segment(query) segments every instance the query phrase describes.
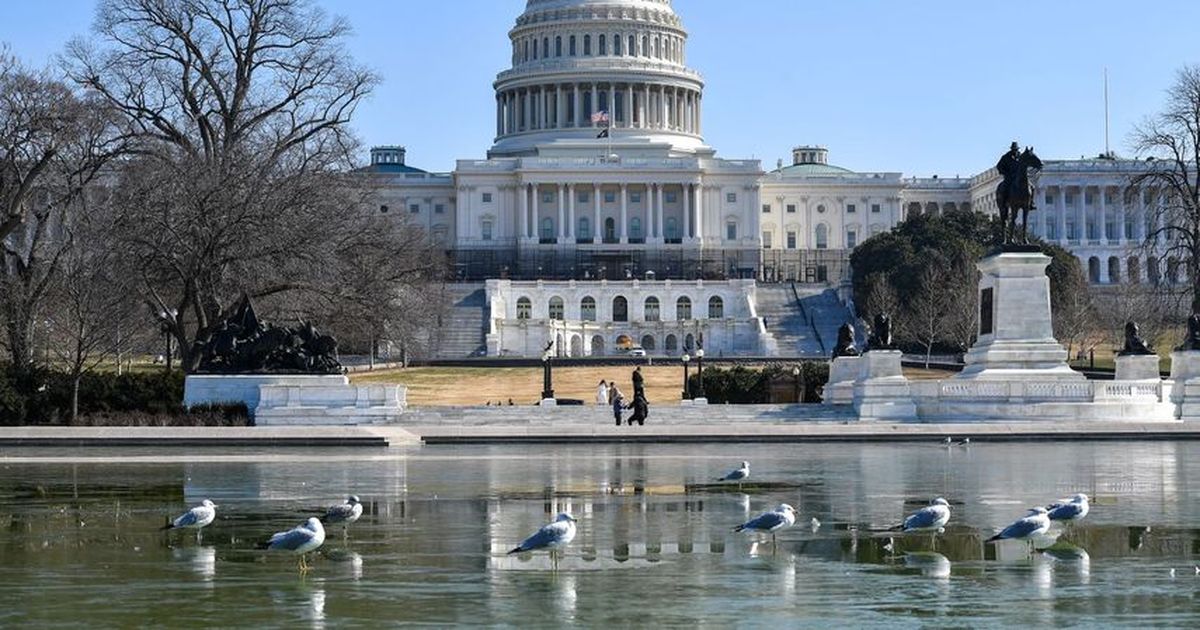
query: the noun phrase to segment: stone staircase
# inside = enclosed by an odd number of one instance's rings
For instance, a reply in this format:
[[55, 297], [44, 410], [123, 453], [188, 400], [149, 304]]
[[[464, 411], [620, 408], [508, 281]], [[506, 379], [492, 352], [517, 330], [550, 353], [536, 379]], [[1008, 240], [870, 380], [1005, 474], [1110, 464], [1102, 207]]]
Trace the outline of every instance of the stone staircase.
[[[613, 424], [611, 408], [594, 405], [566, 405], [555, 407], [522, 406], [486, 407], [409, 407], [394, 424], [416, 426], [589, 426]], [[781, 404], [777, 405], [652, 405], [647, 423], [664, 426], [687, 426], [737, 424], [741, 423], [770, 424], [805, 422], [846, 422], [855, 419], [853, 410], [847, 406]]]
[[756, 288], [756, 309], [758, 316], [766, 318], [766, 331], [774, 337], [777, 356], [790, 357], [827, 357], [832, 350], [838, 327], [850, 317], [847, 307], [838, 299], [836, 290], [822, 286], [814, 288], [783, 283], [779, 284], [759, 284]]
[[464, 358], [477, 355], [485, 348], [485, 327], [487, 320], [486, 292], [483, 283], [445, 284], [443, 295], [447, 306], [437, 330], [435, 346], [431, 354], [438, 358]]

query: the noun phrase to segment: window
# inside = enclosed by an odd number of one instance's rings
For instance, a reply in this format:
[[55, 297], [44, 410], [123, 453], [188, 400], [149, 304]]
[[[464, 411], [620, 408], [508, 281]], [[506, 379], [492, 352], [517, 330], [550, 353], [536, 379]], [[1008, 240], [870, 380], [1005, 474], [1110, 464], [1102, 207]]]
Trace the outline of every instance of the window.
[[627, 299], [623, 296], [616, 296], [612, 301], [613, 319], [614, 322], [628, 322], [628, 304]]
[[523, 61], [529, 61], [529, 44], [528, 40], [523, 42]]
[[1072, 205], [1074, 202], [1074, 195], [1068, 193], [1064, 193], [1064, 201], [1065, 205]]
[[484, 192], [482, 195], [482, 203], [492, 203], [493, 198], [492, 193], [488, 192]]
[[736, 203], [737, 199], [737, 194], [734, 192], [727, 192], [726, 195], [726, 201], [729, 203]]
[[828, 249], [828, 229], [826, 225], [822, 224], [818, 224], [815, 229], [815, 239], [816, 249]]
[[632, 35], [628, 36], [627, 54], [631, 56], [636, 55], [635, 46], [635, 37]]
[[554, 201], [554, 192], [543, 192], [542, 197], [542, 203], [550, 203]]
[[578, 191], [576, 196], [579, 203], [584, 203], [588, 202], [589, 198], [589, 194], [584, 191]]
[[855, 213], [856, 211], [856, 205], [854, 204], [847, 204], [846, 208], [846, 212], [849, 213]]
[[531, 302], [529, 298], [525, 297], [520, 297], [517, 302], [517, 319], [522, 320], [526, 320], [531, 319]]
[[786, 237], [786, 245], [787, 249], [796, 249], [797, 245], [797, 235], [795, 231], [788, 231]]
[[615, 192], [604, 192], [603, 195], [605, 203], [615, 203]]
[[708, 319], [723, 319], [723, 300], [718, 296], [712, 296], [708, 303]]
[[726, 240], [733, 241], [737, 239], [737, 224], [733, 221], [729, 221], [726, 225]]
[[655, 322], [660, 320], [660, 303], [657, 297], [651, 296], [644, 301], [644, 321], [653, 321]]
[[493, 236], [493, 222], [490, 220], [484, 220], [481, 225], [482, 240], [488, 241], [492, 240]]
[[764, 231], [762, 234], [762, 245], [763, 249], [770, 249], [772, 246], [772, 232]]
[[622, 56], [622, 39], [619, 35], [613, 37], [613, 54], [616, 56]]
[[541, 221], [541, 231], [540, 238], [543, 240], [554, 240], [554, 226], [552, 218], [546, 217]]
[[1065, 225], [1066, 231], [1066, 235], [1068, 240], [1077, 240], [1076, 226], [1073, 219], [1068, 219]]
[[880, 204], [872, 204], [871, 207], [871, 213], [876, 214], [880, 213], [881, 209]]
[[542, 47], [542, 57], [544, 58], [549, 57], [549, 38], [543, 38]]
[[604, 241], [610, 243], [616, 242], [615, 221], [612, 217], [604, 219]]
[[678, 233], [678, 224], [675, 217], [668, 217], [665, 222], [665, 238], [669, 241], [679, 240], [680, 237]]
[[786, 207], [786, 212], [789, 213], [795, 213], [796, 211], [796, 205], [794, 204], [787, 204]]
[[638, 217], [634, 217], [630, 219], [629, 226], [629, 234], [630, 238], [639, 239], [643, 238], [642, 229], [642, 220]]
[[1054, 196], [1051, 192], [1046, 192], [1044, 198], [1044, 202], [1046, 206], [1051, 206], [1055, 203], [1054, 200]]
[[664, 196], [666, 203], [675, 203], [677, 200], [677, 193], [673, 192], [666, 192]]
[[591, 35], [584, 35], [583, 42], [583, 55], [587, 56], [591, 55]]
[[596, 302], [594, 298], [590, 296], [586, 296], [581, 300], [580, 309], [580, 316], [583, 321], [596, 321], [597, 316], [596, 307]]
[[1135, 220], [1127, 215], [1124, 226], [1124, 238], [1127, 240], [1131, 240], [1135, 238], [1135, 233], [1136, 225]]
[[562, 41], [561, 35], [555, 38], [555, 57], [561, 57], [563, 52]]
[[692, 304], [689, 297], [682, 297], [678, 298], [676, 306], [676, 320], [684, 321], [692, 319]]
[[586, 240], [592, 239], [589, 219], [586, 217], [580, 217], [578, 221], [577, 234], [576, 234], [579, 239]]
[[1050, 222], [1046, 227], [1046, 238], [1052, 240], [1058, 240], [1057, 229], [1057, 222]]
[[387, 205], [380, 205], [379, 208], [380, 213], [388, 213], [389, 211], [389, 206]]
[[564, 303], [562, 297], [555, 296], [550, 299], [548, 308], [549, 318], [553, 320], [564, 320]]
[[444, 204], [435, 204], [434, 209], [435, 213], [439, 214], [443, 214], [444, 212]]
[[601, 34], [598, 39], [598, 54], [602, 56], [607, 55], [607, 40], [605, 35]]
[[629, 200], [633, 203], [641, 203], [641, 193], [631, 192]]
[[576, 36], [573, 35], [569, 37], [569, 56], [576, 56]]
[[418, 204], [411, 204], [410, 203], [409, 208], [410, 213], [419, 213], [420, 209], [420, 205]]
[[852, 229], [847, 231], [846, 238], [846, 247], [849, 249], [853, 249], [857, 244], [857, 231]]
[[770, 213], [771, 211], [771, 205], [769, 204], [763, 204], [762, 208], [762, 212], [765, 213]]

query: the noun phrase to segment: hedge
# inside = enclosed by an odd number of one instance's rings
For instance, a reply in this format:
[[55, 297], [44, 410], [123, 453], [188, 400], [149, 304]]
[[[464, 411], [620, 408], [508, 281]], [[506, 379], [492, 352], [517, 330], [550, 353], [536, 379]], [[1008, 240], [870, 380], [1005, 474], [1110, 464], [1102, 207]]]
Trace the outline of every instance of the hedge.
[[[771, 394], [773, 383], [784, 382], [792, 385], [796, 377], [792, 373], [793, 367], [799, 367], [803, 403], [821, 402], [822, 390], [828, 379], [829, 365], [823, 361], [803, 361], [798, 364], [774, 364], [759, 368], [750, 368], [739, 365], [729, 368], [706, 368], [703, 374], [704, 392], [709, 404], [765, 404], [773, 402]], [[698, 391], [700, 382], [698, 375], [694, 374], [689, 377], [689, 388], [694, 396]]]

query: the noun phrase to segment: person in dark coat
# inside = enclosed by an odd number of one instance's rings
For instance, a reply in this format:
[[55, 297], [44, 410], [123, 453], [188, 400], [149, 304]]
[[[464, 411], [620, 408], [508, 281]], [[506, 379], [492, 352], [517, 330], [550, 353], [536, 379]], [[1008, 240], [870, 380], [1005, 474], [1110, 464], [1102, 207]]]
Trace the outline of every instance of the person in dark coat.
[[632, 375], [633, 391], [635, 401], [639, 395], [644, 396], [644, 379], [640, 371], [640, 366], [635, 368]]
[[613, 386], [610, 391], [612, 402], [612, 408], [616, 425], [620, 427], [622, 420], [622, 412], [625, 407], [624, 400], [620, 390]]
[[631, 407], [634, 411], [628, 419], [628, 425], [632, 426], [635, 421], [641, 426], [643, 426], [648, 415], [648, 402], [643, 393], [635, 394]]

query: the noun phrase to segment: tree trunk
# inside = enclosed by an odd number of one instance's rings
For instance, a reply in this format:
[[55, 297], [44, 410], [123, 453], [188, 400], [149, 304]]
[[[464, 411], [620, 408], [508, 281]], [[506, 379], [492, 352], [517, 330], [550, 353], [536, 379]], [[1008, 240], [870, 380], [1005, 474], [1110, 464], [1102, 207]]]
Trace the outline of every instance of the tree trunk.
[[925, 369], [930, 369], [931, 356], [932, 346], [932, 341], [928, 343], [927, 342], [926, 346]]
[[77, 371], [73, 378], [72, 389], [72, 402], [70, 418], [70, 424], [75, 425], [78, 419], [79, 401], [79, 393], [82, 374]]

